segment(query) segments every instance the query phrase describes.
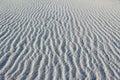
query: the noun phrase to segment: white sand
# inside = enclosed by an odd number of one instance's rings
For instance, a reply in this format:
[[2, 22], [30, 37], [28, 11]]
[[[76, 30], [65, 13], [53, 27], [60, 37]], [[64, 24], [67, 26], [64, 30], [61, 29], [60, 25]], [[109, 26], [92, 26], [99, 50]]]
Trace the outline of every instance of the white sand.
[[0, 80], [120, 80], [120, 0], [0, 0]]

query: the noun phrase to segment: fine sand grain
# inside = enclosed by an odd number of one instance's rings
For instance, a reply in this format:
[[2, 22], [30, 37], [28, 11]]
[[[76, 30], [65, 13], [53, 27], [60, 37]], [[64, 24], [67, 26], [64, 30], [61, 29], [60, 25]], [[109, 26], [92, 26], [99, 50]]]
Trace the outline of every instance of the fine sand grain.
[[120, 80], [120, 0], [0, 0], [0, 80]]

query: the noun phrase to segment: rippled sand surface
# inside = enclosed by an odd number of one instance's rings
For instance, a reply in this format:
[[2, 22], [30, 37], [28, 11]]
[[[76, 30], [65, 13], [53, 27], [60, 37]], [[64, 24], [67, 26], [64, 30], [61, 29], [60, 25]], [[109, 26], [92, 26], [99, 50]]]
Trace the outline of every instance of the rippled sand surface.
[[120, 0], [0, 0], [0, 80], [120, 80]]

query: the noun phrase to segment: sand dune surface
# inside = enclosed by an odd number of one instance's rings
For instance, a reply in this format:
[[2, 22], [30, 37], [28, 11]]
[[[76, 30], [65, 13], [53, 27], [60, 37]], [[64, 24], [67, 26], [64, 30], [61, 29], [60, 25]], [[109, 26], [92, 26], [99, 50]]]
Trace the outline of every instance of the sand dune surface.
[[0, 80], [120, 80], [120, 0], [0, 0]]

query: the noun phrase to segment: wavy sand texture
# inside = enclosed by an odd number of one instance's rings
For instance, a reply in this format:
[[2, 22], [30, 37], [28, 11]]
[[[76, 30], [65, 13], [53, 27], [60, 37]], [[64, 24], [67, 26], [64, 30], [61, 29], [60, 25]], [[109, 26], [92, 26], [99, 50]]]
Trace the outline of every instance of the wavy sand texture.
[[120, 80], [120, 0], [0, 0], [0, 80], [86, 80]]

